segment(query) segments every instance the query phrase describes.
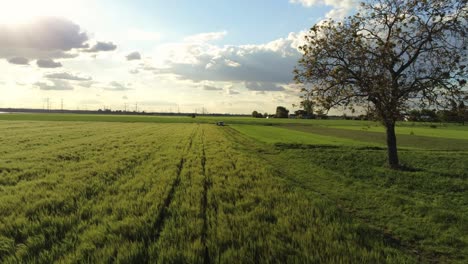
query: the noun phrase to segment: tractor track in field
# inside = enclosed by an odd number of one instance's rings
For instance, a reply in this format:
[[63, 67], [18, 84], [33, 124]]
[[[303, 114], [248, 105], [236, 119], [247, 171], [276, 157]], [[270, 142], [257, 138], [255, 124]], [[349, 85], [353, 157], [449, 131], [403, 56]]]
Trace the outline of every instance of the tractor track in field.
[[181, 177], [180, 176], [182, 171], [184, 167], [185, 159], [183, 156], [180, 160], [178, 166], [177, 164], [177, 169], [176, 178], [172, 184], [168, 193], [168, 194], [164, 200], [163, 204], [153, 225], [153, 229], [155, 230], [154, 235], [152, 239], [153, 241], [157, 241], [159, 239], [162, 229], [163, 231], [165, 221], [167, 217], [169, 209], [169, 207], [173, 199], [175, 192], [181, 181]]
[[[187, 153], [192, 149], [193, 144], [193, 140], [196, 134], [197, 134], [197, 130], [194, 129], [189, 137], [189, 141], [177, 165], [176, 173], [176, 177], [171, 185], [167, 195], [165, 198], [160, 210], [159, 211], [151, 229], [154, 230], [149, 238], [145, 240], [145, 247], [148, 248], [150, 243], [154, 243], [158, 241], [163, 230], [165, 225], [166, 220], [169, 215], [169, 209], [176, 192], [180, 184], [181, 180], [181, 175], [185, 165]], [[149, 257], [147, 254], [146, 257], [147, 262], [149, 261]]]
[[[183, 170], [185, 166], [186, 158], [187, 153], [191, 150], [193, 144], [193, 140], [197, 132], [194, 128], [189, 137], [189, 141], [183, 151], [179, 161], [176, 166], [176, 176], [169, 188], [167, 195], [166, 195], [160, 208], [157, 212], [153, 223], [151, 224], [149, 234], [143, 238], [143, 241], [145, 250], [142, 252], [140, 257], [141, 263], [150, 263], [149, 247], [152, 243], [156, 243], [159, 239], [164, 228], [166, 220], [169, 216], [169, 209], [178, 187], [179, 187], [181, 180], [181, 175]], [[183, 143], [183, 140], [179, 141]]]
[[206, 164], [205, 141], [205, 135], [203, 129], [201, 134], [202, 144], [202, 155], [201, 160], [203, 180], [203, 187], [202, 206], [202, 210], [203, 224], [201, 238], [204, 249], [204, 263], [207, 264], [211, 263], [209, 251], [207, 243], [208, 229], [208, 219], [207, 215], [208, 201], [208, 193], [211, 183], [206, 172]]
[[[108, 190], [113, 186], [117, 184], [121, 184], [123, 180], [128, 180], [128, 178], [132, 176], [133, 172], [143, 166], [147, 162], [162, 148], [158, 145], [152, 149], [152, 150], [139, 155], [132, 160], [127, 161], [127, 165], [120, 168], [116, 168], [115, 170], [106, 172], [106, 175], [113, 175], [113, 181], [109, 182], [105, 185], [100, 186], [100, 188], [96, 189], [92, 188], [92, 187], [84, 189], [84, 193], [77, 193], [78, 196], [71, 198], [77, 201], [81, 198], [89, 201], [93, 201], [97, 204], [97, 200], [103, 197], [108, 194]], [[61, 236], [59, 240], [53, 243], [61, 243], [67, 234], [68, 234], [73, 230], [70, 228]], [[147, 137], [142, 134], [137, 134], [134, 139], [142, 138]], [[85, 232], [89, 228], [87, 227], [80, 231], [80, 234]], [[76, 222], [84, 221], [90, 221], [87, 220], [80, 219]], [[59, 257], [55, 256], [53, 258], [55, 262]], [[69, 249], [65, 252], [70, 252], [71, 249]], [[49, 248], [53, 245], [51, 244], [48, 248]], [[162, 129], [158, 129], [158, 131]], [[80, 217], [82, 216], [76, 215]]]

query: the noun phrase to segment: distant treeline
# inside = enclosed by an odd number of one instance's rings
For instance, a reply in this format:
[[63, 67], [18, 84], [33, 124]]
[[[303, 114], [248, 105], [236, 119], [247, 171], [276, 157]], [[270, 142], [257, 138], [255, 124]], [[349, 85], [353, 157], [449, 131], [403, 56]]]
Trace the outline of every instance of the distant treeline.
[[80, 114], [98, 114], [103, 115], [101, 114], [124, 115], [145, 115], [152, 116], [150, 115], [165, 116], [225, 116], [231, 116], [236, 117], [251, 116], [249, 115], [240, 114], [218, 113], [206, 113], [202, 114], [192, 113], [174, 113], [162, 112], [128, 111], [117, 110], [113, 111], [108, 109], [102, 110], [103, 109], [95, 110], [52, 110], [42, 109], [20, 108], [0, 108], [0, 112], [15, 113], [57, 113]]

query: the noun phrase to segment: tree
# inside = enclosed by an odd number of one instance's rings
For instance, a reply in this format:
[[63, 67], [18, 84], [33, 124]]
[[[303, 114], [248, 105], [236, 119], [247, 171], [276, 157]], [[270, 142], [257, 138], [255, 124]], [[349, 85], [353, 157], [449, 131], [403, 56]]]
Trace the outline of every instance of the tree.
[[304, 110], [305, 111], [307, 116], [312, 117], [313, 115], [314, 108], [314, 104], [311, 97], [311, 94], [307, 92], [306, 88], [302, 89], [303, 95], [300, 97], [303, 99], [300, 103], [300, 105]]
[[389, 167], [399, 169], [395, 124], [403, 112], [411, 106], [441, 105], [448, 102], [447, 98], [461, 98], [466, 94], [467, 34], [467, 0], [370, 0], [360, 5], [359, 12], [341, 22], [329, 20], [314, 25], [305, 38], [305, 44], [299, 48], [304, 53], [294, 72], [296, 83], [308, 84], [308, 91], [321, 108], [328, 110], [334, 107], [343, 106], [350, 108], [372, 106], [386, 129]]
[[463, 101], [461, 101], [458, 107], [458, 112], [459, 122], [463, 125], [465, 125], [465, 123], [468, 119], [468, 109], [465, 105]]
[[281, 106], [278, 106], [276, 110], [276, 118], [288, 118], [289, 110], [288, 111], [285, 107]]
[[257, 118], [262, 118], [263, 117], [262, 114], [256, 111], [253, 111], [252, 113], [252, 117]]

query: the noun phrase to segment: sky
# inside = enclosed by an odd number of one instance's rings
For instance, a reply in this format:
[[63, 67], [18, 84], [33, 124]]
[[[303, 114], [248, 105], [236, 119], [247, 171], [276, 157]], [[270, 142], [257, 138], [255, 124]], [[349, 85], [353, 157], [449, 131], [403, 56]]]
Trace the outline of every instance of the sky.
[[293, 104], [299, 104], [299, 86], [294, 84], [292, 71], [301, 55], [298, 50], [308, 29], [322, 20], [328, 18], [339, 19], [352, 12], [357, 5], [355, 0], [183, 0], [40, 0], [0, 0], [0, 107], [33, 108], [69, 109], [92, 110], [103, 109], [157, 112], [194, 112], [246, 114], [256, 111], [273, 113], [278, 105], [295, 111]]

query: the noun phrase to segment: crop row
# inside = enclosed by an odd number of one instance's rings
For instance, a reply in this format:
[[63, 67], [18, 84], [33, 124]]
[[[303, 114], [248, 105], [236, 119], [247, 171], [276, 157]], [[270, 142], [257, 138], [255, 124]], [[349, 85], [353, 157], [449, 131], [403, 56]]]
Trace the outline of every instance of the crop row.
[[0, 165], [0, 263], [26, 262], [31, 263], [159, 263], [274, 263], [295, 262], [300, 263], [323, 262], [406, 262], [409, 256], [397, 248], [387, 245], [383, 237], [376, 235], [366, 226], [355, 222], [320, 195], [304, 196], [301, 191], [283, 182], [277, 170], [260, 157], [262, 150], [249, 139], [228, 127], [219, 127], [203, 124], [156, 124], [5, 122], [0, 124], [3, 132]]

